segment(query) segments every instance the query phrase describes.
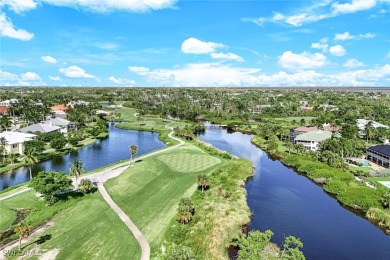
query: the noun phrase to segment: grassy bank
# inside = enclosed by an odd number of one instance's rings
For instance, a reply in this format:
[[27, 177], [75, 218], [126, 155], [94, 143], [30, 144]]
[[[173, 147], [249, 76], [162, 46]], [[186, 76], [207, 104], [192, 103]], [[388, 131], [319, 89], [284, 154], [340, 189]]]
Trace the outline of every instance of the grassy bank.
[[[327, 192], [335, 195], [338, 201], [345, 205], [349, 206], [355, 209], [359, 209], [365, 212], [375, 209], [383, 209], [381, 199], [387, 189], [379, 184], [376, 189], [368, 187], [364, 183], [356, 181], [353, 175], [340, 169], [334, 168], [324, 163], [318, 161], [310, 157], [286, 152], [283, 146], [279, 146], [277, 150], [274, 154], [286, 165], [294, 168], [299, 172], [304, 174], [313, 181], [323, 183], [322, 187]], [[252, 143], [267, 151], [268, 145], [266, 141], [259, 136], [255, 136], [252, 140]], [[373, 220], [376, 224], [381, 223], [380, 226], [384, 228], [387, 233], [390, 228], [390, 221], [385, 224], [377, 221], [367, 215], [367, 218]], [[390, 211], [386, 210], [385, 212], [390, 217]]]
[[252, 164], [246, 160], [240, 159], [231, 159], [223, 166], [211, 173], [209, 177], [210, 189], [202, 193], [199, 189], [191, 197], [195, 207], [195, 213], [194, 218], [189, 224], [185, 225], [179, 224], [176, 220], [172, 220], [169, 229], [165, 235], [166, 246], [168, 247], [173, 244], [186, 246], [192, 249], [192, 250], [199, 259], [227, 259], [227, 249], [233, 240], [239, 237], [242, 233], [243, 226], [250, 221], [250, 211], [246, 199], [245, 180], [252, 175]]
[[175, 215], [178, 202], [182, 197], [189, 197], [196, 189], [196, 176], [199, 174], [208, 174], [226, 162], [223, 158], [209, 155], [200, 149], [190, 144], [187, 144], [174, 150], [163, 152], [137, 163], [128, 169], [119, 176], [106, 182], [105, 186], [110, 195], [113, 199], [125, 212], [140, 229], [150, 244], [153, 255], [159, 253], [161, 244], [163, 241], [165, 232], [168, 229], [172, 219]]
[[[2, 203], [1, 208], [2, 220], [8, 210], [16, 208], [31, 208], [31, 213], [25, 218], [26, 222], [31, 222], [34, 228], [37, 224], [50, 219], [52, 225], [41, 233], [31, 236], [26, 244], [22, 245], [26, 251], [37, 249], [40, 253], [51, 252], [56, 255], [55, 259], [107, 259], [111, 258], [116, 259], [139, 259], [140, 255], [140, 249], [137, 242], [125, 225], [113, 211], [108, 206], [98, 193], [87, 195], [85, 197], [75, 198], [65, 202], [60, 202], [50, 207], [42, 206], [43, 201], [36, 199], [32, 191], [24, 194], [17, 196]], [[33, 242], [46, 235], [50, 239], [39, 245]], [[1, 227], [10, 224], [2, 221]]]

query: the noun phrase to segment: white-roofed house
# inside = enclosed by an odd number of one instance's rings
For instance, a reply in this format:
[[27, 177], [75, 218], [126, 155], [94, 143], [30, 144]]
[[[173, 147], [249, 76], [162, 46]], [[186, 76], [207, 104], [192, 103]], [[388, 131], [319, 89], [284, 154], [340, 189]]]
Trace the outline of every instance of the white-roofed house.
[[319, 151], [319, 143], [327, 139], [331, 138], [333, 133], [329, 131], [328, 131], [316, 130], [318, 131], [309, 132], [298, 135], [295, 138], [295, 144], [303, 144], [307, 150]]
[[37, 123], [39, 124], [35, 124], [19, 129], [20, 132], [25, 133], [37, 133], [35, 132], [43, 133], [47, 133], [57, 131], [57, 132], [61, 132], [61, 127], [57, 126], [49, 125], [51, 124], [47, 124]]
[[0, 138], [4, 138], [6, 142], [5, 149], [6, 153], [9, 154], [17, 154], [15, 153], [23, 154], [24, 152], [24, 142], [28, 141], [35, 140], [37, 136], [33, 134], [22, 133], [20, 132], [6, 131], [1, 133], [0, 134]]
[[72, 122], [68, 120], [61, 118], [57, 117], [55, 118], [51, 118], [45, 121], [40, 122], [43, 124], [48, 124], [52, 126], [57, 126], [61, 128], [60, 132], [64, 134], [67, 134], [69, 129], [75, 128], [75, 124]]

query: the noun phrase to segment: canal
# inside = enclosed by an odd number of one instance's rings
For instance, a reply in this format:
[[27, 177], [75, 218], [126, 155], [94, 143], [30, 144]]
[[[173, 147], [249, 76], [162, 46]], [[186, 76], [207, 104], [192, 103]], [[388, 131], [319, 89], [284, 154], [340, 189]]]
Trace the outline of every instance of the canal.
[[376, 259], [390, 259], [390, 236], [386, 235], [383, 231], [367, 220], [340, 205], [337, 200], [328, 195], [323, 189], [295, 171], [283, 165], [280, 161], [271, 159], [265, 152], [253, 145], [250, 141], [252, 136], [237, 132], [231, 133], [221, 129], [207, 129], [204, 134], [199, 135], [200, 139], [232, 154], [251, 161], [255, 166], [253, 178], [248, 181], [245, 187], [248, 193], [247, 202], [253, 214], [249, 229], [264, 231], [268, 228], [275, 233], [271, 241], [279, 245], [283, 243], [284, 237], [291, 235], [300, 238], [304, 245], [303, 251], [307, 259], [319, 260], [338, 259]]
[[[156, 133], [141, 131], [123, 130], [110, 125], [109, 129], [110, 133], [108, 137], [84, 148], [65, 155], [56, 157], [52, 159], [35, 164], [32, 168], [33, 177], [39, 172], [42, 171], [48, 171], [52, 170], [59, 171], [65, 171], [68, 173], [69, 168], [76, 158], [82, 161], [86, 170], [89, 171], [101, 167], [126, 159], [130, 159], [129, 147], [134, 144], [138, 146], [138, 155], [144, 154], [161, 148], [166, 145], [158, 139], [158, 133]], [[0, 190], [29, 181], [29, 167], [22, 167], [5, 172], [0, 174]]]

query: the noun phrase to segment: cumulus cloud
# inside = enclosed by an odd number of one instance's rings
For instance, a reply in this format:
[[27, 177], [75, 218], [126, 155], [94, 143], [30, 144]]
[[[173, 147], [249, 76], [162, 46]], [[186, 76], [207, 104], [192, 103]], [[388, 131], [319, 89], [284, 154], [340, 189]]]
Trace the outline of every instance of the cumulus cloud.
[[181, 50], [183, 53], [190, 54], [208, 54], [216, 51], [217, 49], [225, 47], [224, 45], [220, 43], [210, 42], [206, 42], [199, 40], [195, 38], [189, 38], [184, 41], [183, 42], [181, 46]]
[[49, 76], [49, 79], [55, 81], [60, 81], [61, 80], [59, 76]]
[[19, 75], [5, 71], [4, 71], [0, 69], [0, 85], [7, 86], [34, 86], [45, 85], [41, 78], [37, 73], [33, 72], [27, 72], [19, 74]]
[[330, 46], [329, 51], [330, 53], [335, 56], [341, 57], [345, 55], [346, 53], [346, 51], [344, 47], [340, 45], [336, 45], [331, 47]]
[[282, 71], [272, 74], [263, 74], [259, 68], [244, 68], [215, 63], [201, 63], [199, 64], [187, 64], [183, 66], [178, 66], [173, 69], [163, 69], [149, 70], [143, 75], [147, 81], [158, 85], [181, 86], [207, 86], [211, 87], [224, 86], [387, 86], [390, 82], [390, 66], [389, 64], [369, 70], [358, 70], [345, 72], [334, 74], [327, 74], [319, 73], [312, 69], [293, 72], [289, 73]]
[[321, 49], [324, 53], [325, 52], [328, 50], [329, 46], [328, 44], [319, 42], [315, 42], [317, 43], [312, 43], [311, 46], [311, 48], [317, 49]]
[[210, 54], [211, 58], [215, 59], [230, 60], [236, 61], [239, 62], [244, 62], [244, 59], [241, 57], [235, 54], [230, 52], [226, 53], [221, 52], [219, 53], [212, 53]]
[[149, 70], [150, 69], [142, 66], [130, 66], [128, 67], [129, 71], [133, 72], [139, 75], [146, 75], [146, 74]]
[[31, 10], [36, 8], [37, 4], [35, 1], [31, 0], [2, 0], [0, 3], [0, 7], [7, 6], [5, 5], [9, 6], [10, 9], [16, 13], [20, 13]]
[[45, 62], [53, 64], [57, 63], [57, 60], [54, 58], [50, 56], [41, 56], [41, 59]]
[[133, 80], [131, 80], [123, 78], [117, 78], [113, 76], [111, 76], [107, 79], [110, 81], [116, 84], [126, 85], [131, 86], [135, 85], [135, 81]]
[[359, 11], [366, 10], [373, 8], [377, 4], [377, 0], [352, 0], [352, 2], [350, 3], [345, 3], [341, 4], [338, 2], [332, 4], [332, 8], [334, 13], [338, 14], [339, 13], [351, 13]]
[[346, 61], [343, 65], [344, 67], [349, 68], [356, 68], [364, 66], [364, 64], [356, 59], [350, 59]]
[[320, 53], [316, 53], [312, 54], [313, 53], [304, 52], [300, 54], [296, 54], [290, 51], [285, 51], [279, 58], [279, 65], [284, 68], [291, 70], [301, 70], [319, 68], [325, 66], [327, 63], [327, 57], [324, 55]]
[[365, 39], [374, 38], [376, 35], [372, 33], [368, 33], [356, 35], [352, 35], [348, 32], [343, 32], [345, 33], [337, 33], [334, 38], [335, 41], [341, 41], [352, 40], [356, 40]]
[[15, 28], [11, 20], [3, 13], [4, 12], [0, 13], [0, 35], [4, 37], [7, 37], [16, 39], [24, 41], [28, 41], [32, 39], [34, 36], [34, 34], [22, 29]]
[[60, 72], [65, 76], [69, 78], [84, 78], [86, 79], [91, 78], [98, 79], [96, 76], [86, 73], [87, 72], [83, 69], [77, 66], [68, 66], [70, 67], [58, 69], [60, 70], [58, 71]]

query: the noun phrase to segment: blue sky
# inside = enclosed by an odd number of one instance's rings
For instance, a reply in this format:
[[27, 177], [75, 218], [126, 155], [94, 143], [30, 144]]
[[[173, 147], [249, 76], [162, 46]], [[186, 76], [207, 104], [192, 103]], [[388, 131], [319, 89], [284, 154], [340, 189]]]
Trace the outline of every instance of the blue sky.
[[390, 0], [319, 0], [315, 1], [269, 0], [236, 1], [228, 0], [201, 1], [149, 0], [0, 0], [0, 48], [1, 52], [0, 85], [11, 86], [23, 85], [68, 86], [260, 86], [390, 86]]

